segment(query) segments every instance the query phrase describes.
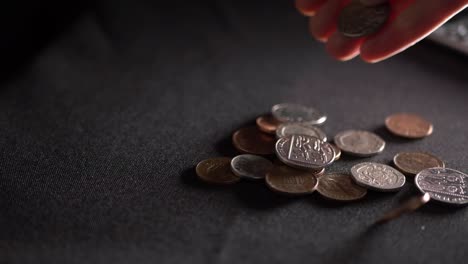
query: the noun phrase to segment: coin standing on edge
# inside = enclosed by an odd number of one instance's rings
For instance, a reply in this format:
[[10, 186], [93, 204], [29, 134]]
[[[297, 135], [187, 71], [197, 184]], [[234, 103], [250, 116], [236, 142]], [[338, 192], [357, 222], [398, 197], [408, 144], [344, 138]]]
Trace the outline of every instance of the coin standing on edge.
[[404, 175], [400, 172], [392, 167], [383, 164], [370, 162], [364, 162], [356, 165], [351, 168], [351, 173], [355, 182], [359, 185], [373, 190], [387, 192], [397, 191], [401, 189], [405, 183], [406, 179]]
[[360, 130], [347, 130], [339, 133], [334, 137], [334, 142], [342, 151], [347, 153], [353, 155], [361, 157], [367, 157], [375, 155], [380, 153], [384, 150], [385, 146], [385, 141], [381, 138], [375, 134], [371, 132]]
[[241, 179], [231, 171], [231, 167], [230, 165], [231, 159], [226, 157], [220, 157], [218, 158], [213, 158], [201, 161], [197, 164], [196, 169], [196, 173], [200, 179], [206, 182], [216, 184], [232, 184], [237, 182]]
[[379, 224], [387, 222], [395, 219], [406, 213], [409, 213], [414, 211], [418, 209], [430, 201], [430, 195], [426, 193], [425, 194], [418, 196], [414, 197], [403, 203], [403, 204], [396, 208], [391, 210], [386, 213], [375, 222], [375, 224]]
[[431, 154], [422, 152], [402, 152], [395, 155], [393, 161], [396, 167], [404, 173], [411, 175], [415, 175], [421, 171], [425, 169], [436, 167], [445, 167], [444, 162], [435, 156]]
[[309, 124], [305, 123], [284, 123], [286, 124], [282, 124], [277, 128], [276, 133], [277, 138], [280, 138], [292, 135], [305, 135], [314, 137], [318, 138], [323, 141], [327, 141], [327, 137], [323, 130], [319, 128]]
[[297, 104], [285, 103], [280, 104], [272, 106], [272, 115], [278, 120], [282, 122], [301, 122], [308, 123], [314, 125], [318, 125], [322, 124], [327, 120], [327, 116], [321, 113], [317, 110], [313, 108]]
[[350, 175], [337, 173], [330, 174], [326, 174], [318, 178], [319, 182], [317, 190], [320, 194], [326, 198], [333, 200], [342, 201], [353, 201], [358, 200], [362, 198], [367, 194], [367, 190], [359, 185], [355, 184]]
[[341, 149], [340, 149], [334, 144], [330, 143], [330, 144], [333, 148], [335, 152], [335, 157], [334, 161], [336, 161], [340, 159], [341, 155]]
[[260, 155], [267, 155], [275, 153], [275, 138], [258, 130], [257, 127], [248, 127], [242, 128], [238, 130], [233, 134], [232, 138], [233, 144], [237, 150], [241, 152]]
[[257, 127], [263, 132], [270, 134], [275, 134], [278, 127], [281, 123], [280, 121], [279, 121], [270, 114], [269, 115], [265, 115], [259, 116], [256, 120]]
[[415, 183], [418, 189], [423, 193], [427, 193], [430, 195], [431, 199], [454, 205], [468, 205], [468, 175], [459, 171], [447, 168], [429, 168], [418, 173], [415, 178]]
[[399, 114], [394, 114], [386, 118], [385, 123], [388, 130], [395, 135], [407, 138], [413, 139], [417, 139], [427, 137], [433, 133], [433, 125], [428, 121], [422, 117], [418, 115], [409, 113], [397, 113]]
[[239, 155], [235, 157], [231, 160], [231, 168], [233, 173], [238, 176], [242, 178], [253, 179], [255, 180], [260, 179], [264, 179], [266, 176], [266, 174], [273, 166], [272, 162], [267, 159], [260, 156], [253, 155], [249, 154], [242, 154], [244, 155]]
[[343, 8], [339, 16], [338, 21], [338, 29], [344, 36], [349, 37], [360, 37], [372, 34], [379, 30], [385, 23], [388, 19], [390, 12], [390, 5], [387, 3], [376, 5], [371, 6], [360, 3], [360, 1], [352, 1], [351, 3]]
[[285, 194], [295, 195], [308, 194], [312, 193], [316, 190], [318, 183], [316, 176], [312, 172], [308, 171], [300, 170], [285, 166], [277, 166], [271, 170], [267, 173], [266, 180], [267, 186], [274, 191]]

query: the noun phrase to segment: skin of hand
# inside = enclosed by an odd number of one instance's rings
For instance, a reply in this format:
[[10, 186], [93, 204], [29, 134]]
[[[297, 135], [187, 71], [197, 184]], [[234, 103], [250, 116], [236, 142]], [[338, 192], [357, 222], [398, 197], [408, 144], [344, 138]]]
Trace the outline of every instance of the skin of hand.
[[309, 17], [309, 28], [313, 37], [319, 41], [325, 43], [327, 52], [336, 59], [344, 61], [352, 59], [359, 55], [364, 61], [372, 63], [378, 62], [405, 50], [427, 36], [456, 14], [468, 6], [468, 0], [354, 0], [352, 1], [360, 1], [364, 4], [371, 5], [386, 2], [390, 4], [391, 12], [388, 20], [384, 26], [377, 32], [369, 36], [358, 38], [350, 38], [343, 35], [337, 31], [337, 22], [341, 9], [353, 0], [296, 0], [295, 1], [296, 8], [304, 15]]

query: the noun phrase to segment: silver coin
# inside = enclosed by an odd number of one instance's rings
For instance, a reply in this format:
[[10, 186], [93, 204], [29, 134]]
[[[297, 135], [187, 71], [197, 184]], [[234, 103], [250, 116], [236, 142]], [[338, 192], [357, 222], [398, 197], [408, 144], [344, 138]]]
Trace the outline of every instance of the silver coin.
[[272, 162], [265, 158], [259, 156], [248, 154], [242, 154], [244, 155], [239, 155], [235, 157], [231, 160], [231, 169], [234, 174], [240, 177], [245, 178], [257, 180], [255, 179], [261, 179], [265, 178], [266, 174], [273, 166]]
[[366, 157], [375, 155], [383, 151], [385, 147], [385, 141], [381, 138], [375, 134], [367, 131], [357, 130], [348, 130], [339, 133], [335, 136], [334, 141], [335, 143], [342, 151], [355, 156]]
[[314, 125], [318, 125], [322, 124], [326, 121], [327, 117], [316, 109], [297, 104], [285, 103], [280, 104], [272, 106], [272, 115], [278, 120], [282, 122], [303, 122], [308, 123]]
[[327, 139], [326, 135], [322, 129], [306, 123], [284, 123], [279, 126], [276, 131], [276, 136], [279, 138], [292, 135], [305, 135], [314, 137], [318, 138], [323, 141], [326, 141]]
[[277, 157], [284, 163], [290, 166], [301, 168], [314, 169], [319, 169], [331, 164], [334, 160], [335, 154], [333, 147], [328, 143], [324, 142], [317, 138], [304, 135], [291, 135], [279, 139], [276, 144], [275, 147]]
[[468, 204], [468, 175], [463, 173], [462, 172], [447, 168], [429, 168], [418, 173], [415, 178], [415, 183], [419, 190], [424, 193], [428, 193], [432, 199], [442, 202], [457, 205], [464, 205]]
[[377, 163], [369, 162], [365, 162], [356, 165], [351, 168], [351, 173], [355, 182], [359, 185], [378, 191], [390, 192], [391, 191], [396, 191], [402, 188], [405, 183], [406, 179], [404, 175], [397, 170], [387, 165]]

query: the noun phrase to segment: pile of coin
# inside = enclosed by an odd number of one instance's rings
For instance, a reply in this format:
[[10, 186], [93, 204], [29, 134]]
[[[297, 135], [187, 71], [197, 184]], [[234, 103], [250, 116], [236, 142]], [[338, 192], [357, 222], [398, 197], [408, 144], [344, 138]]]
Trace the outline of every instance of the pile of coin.
[[[261, 116], [256, 119], [256, 126], [244, 127], [234, 132], [232, 138], [233, 146], [242, 154], [232, 158], [223, 157], [204, 160], [197, 165], [196, 172], [200, 179], [208, 183], [221, 184], [234, 184], [242, 179], [263, 181], [271, 190], [279, 193], [291, 195], [305, 195], [317, 192], [325, 198], [337, 201], [352, 201], [361, 199], [366, 195], [368, 190], [383, 192], [397, 192], [403, 187], [408, 176], [415, 176], [414, 180], [422, 195], [411, 200], [399, 208], [385, 215], [377, 222], [385, 222], [406, 212], [414, 210], [426, 203], [431, 199], [451, 204], [468, 204], [467, 185], [468, 175], [445, 167], [445, 162], [431, 154], [420, 152], [402, 152], [395, 155], [393, 162], [394, 167], [384, 164], [369, 162], [358, 163], [349, 169], [349, 173], [328, 172], [327, 167], [338, 160], [342, 153], [358, 157], [369, 157], [383, 152], [386, 144], [384, 140], [373, 132], [361, 130], [347, 130], [337, 133], [333, 139], [334, 144], [328, 142], [328, 137], [320, 127], [327, 120], [327, 116], [314, 108], [297, 104], [283, 103], [272, 106], [271, 114]], [[397, 113], [386, 118], [385, 125], [393, 135], [410, 139], [419, 139], [431, 135], [433, 131], [433, 124], [418, 115], [407, 113]]]

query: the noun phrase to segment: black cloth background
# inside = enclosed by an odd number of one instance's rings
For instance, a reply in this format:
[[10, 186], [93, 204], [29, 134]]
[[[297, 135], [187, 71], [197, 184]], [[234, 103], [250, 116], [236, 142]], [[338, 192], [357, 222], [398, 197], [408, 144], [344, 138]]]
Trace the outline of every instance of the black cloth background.
[[[346, 172], [355, 163], [368, 160], [389, 163], [395, 153], [405, 150], [429, 151], [444, 159], [449, 167], [467, 172], [468, 59], [424, 41], [388, 61], [372, 65], [357, 60], [343, 63], [329, 58], [321, 44], [313, 41], [307, 32], [306, 19], [297, 14], [290, 1], [192, 1], [173, 3], [158, 1], [107, 1], [70, 6], [57, 5], [49, 1], [38, 4], [21, 2], [15, 8], [2, 10], [7, 14], [1, 48], [3, 56], [0, 90], [0, 263], [370, 263], [464, 263], [468, 254], [468, 211], [431, 203], [419, 211], [382, 226], [371, 228], [372, 222], [384, 212], [417, 192], [410, 177], [404, 189], [396, 194], [371, 193], [361, 202], [340, 205], [328, 202], [316, 195], [298, 198], [284, 197], [271, 192], [260, 182], [244, 182], [224, 188], [205, 185], [196, 179], [193, 168], [200, 160], [211, 157], [236, 155], [229, 140], [233, 131], [252, 122], [258, 115], [269, 111], [271, 105], [281, 102], [297, 102], [313, 106], [329, 114], [324, 129], [331, 136], [343, 129], [354, 128], [375, 131], [388, 142], [384, 154], [366, 160], [344, 157], [328, 171]], [[384, 131], [383, 120], [388, 114], [401, 111], [418, 112], [433, 122], [436, 130], [430, 138], [413, 141], [399, 139]]]

